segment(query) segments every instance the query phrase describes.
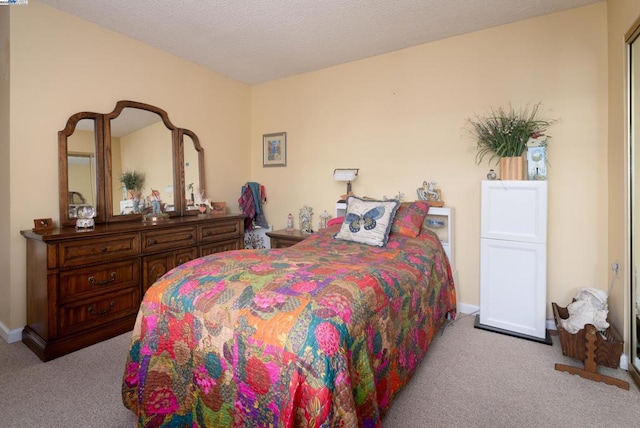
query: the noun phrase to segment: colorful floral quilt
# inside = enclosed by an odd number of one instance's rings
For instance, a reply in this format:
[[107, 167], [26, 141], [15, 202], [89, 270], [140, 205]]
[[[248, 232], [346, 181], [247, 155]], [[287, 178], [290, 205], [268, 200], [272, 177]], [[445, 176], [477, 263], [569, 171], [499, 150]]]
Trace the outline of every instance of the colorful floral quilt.
[[217, 426], [280, 427], [379, 426], [394, 397], [414, 372], [447, 314], [455, 315], [456, 297], [449, 263], [437, 237], [427, 230], [414, 238], [392, 234], [385, 248], [333, 239], [338, 227], [323, 229], [291, 248], [264, 250], [241, 250], [215, 254], [193, 260], [170, 271], [147, 291], [140, 308], [127, 358], [122, 386], [123, 403], [137, 415], [139, 426], [212, 427]]

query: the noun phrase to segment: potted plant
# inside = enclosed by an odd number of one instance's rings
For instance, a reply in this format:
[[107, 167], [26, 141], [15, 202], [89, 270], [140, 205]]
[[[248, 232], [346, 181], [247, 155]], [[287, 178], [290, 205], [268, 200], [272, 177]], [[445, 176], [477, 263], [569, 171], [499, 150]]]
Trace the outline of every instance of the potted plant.
[[500, 164], [500, 179], [505, 180], [522, 180], [524, 176], [524, 161], [523, 154], [529, 140], [543, 136], [549, 126], [553, 124], [552, 120], [539, 117], [539, 111], [540, 103], [536, 103], [531, 109], [525, 108], [517, 110], [511, 106], [492, 109], [488, 116], [469, 119], [469, 128], [476, 141], [477, 147], [476, 164], [481, 163], [485, 156], [490, 155], [489, 163], [498, 157]]
[[133, 170], [125, 170], [120, 176], [119, 181], [122, 183], [123, 187], [128, 194], [130, 194], [134, 202], [134, 212], [137, 213], [139, 212], [139, 204], [142, 193], [142, 189], [144, 188], [145, 177], [143, 173]]

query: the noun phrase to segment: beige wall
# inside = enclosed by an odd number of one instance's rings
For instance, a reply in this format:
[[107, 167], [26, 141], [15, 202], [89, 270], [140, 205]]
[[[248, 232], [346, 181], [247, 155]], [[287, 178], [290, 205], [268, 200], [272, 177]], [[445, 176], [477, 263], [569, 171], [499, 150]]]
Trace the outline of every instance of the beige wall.
[[[625, 34], [640, 15], [640, 3], [636, 0], [607, 0], [608, 56], [609, 75], [608, 86], [609, 107], [608, 114], [608, 143], [607, 154], [609, 172], [608, 177], [609, 196], [608, 201], [609, 220], [608, 225], [609, 263], [620, 260], [622, 263], [619, 277], [615, 281], [615, 285], [609, 300], [611, 322], [623, 333], [625, 338], [629, 338], [629, 322], [630, 314], [629, 307], [630, 281], [629, 242], [628, 193], [628, 139], [626, 115], [628, 114], [627, 105], [627, 72], [626, 45], [624, 39]], [[628, 349], [628, 340], [625, 345]]]
[[[296, 217], [301, 205], [308, 204], [314, 208], [313, 226], [317, 228], [318, 214], [325, 209], [333, 214], [338, 195], [344, 192], [344, 185], [331, 180], [334, 167], [359, 167], [360, 175], [352, 185], [356, 194], [374, 197], [391, 196], [403, 191], [410, 200], [424, 179], [437, 181], [447, 206], [455, 207], [455, 257], [458, 270], [458, 298], [464, 304], [479, 305], [479, 266], [480, 182], [489, 170], [489, 164], [475, 165], [475, 144], [463, 129], [468, 118], [509, 102], [517, 106], [543, 101], [543, 112], [561, 120], [550, 129], [548, 272], [548, 300], [566, 304], [581, 286], [608, 288], [607, 218], [607, 54], [606, 3], [588, 6], [423, 45], [253, 87], [251, 148], [253, 179], [267, 186], [266, 217], [277, 228], [284, 227], [289, 211]], [[261, 134], [286, 131], [288, 139], [287, 168], [262, 168]]]
[[[5, 280], [0, 283], [0, 322], [10, 329], [22, 328], [26, 322], [25, 241], [18, 231], [33, 227], [33, 219], [50, 217], [58, 222], [57, 147], [57, 132], [63, 129], [69, 116], [80, 111], [111, 112], [118, 100], [128, 99], [155, 105], [165, 110], [174, 125], [192, 130], [197, 134], [205, 151], [207, 193], [214, 200], [226, 201], [232, 209], [236, 207], [241, 183], [249, 179], [250, 88], [246, 85], [44, 5], [35, 0], [30, 0], [27, 6], [2, 8], [0, 40], [6, 37], [5, 10], [9, 10], [11, 62], [9, 139], [11, 150], [4, 143], [0, 149], [0, 159], [10, 170], [11, 181], [2, 179], [0, 197], [9, 203], [0, 207], [0, 234], [2, 245], [0, 267], [9, 267]], [[6, 114], [1, 114], [0, 124], [5, 123]], [[3, 177], [7, 168], [0, 168]]]

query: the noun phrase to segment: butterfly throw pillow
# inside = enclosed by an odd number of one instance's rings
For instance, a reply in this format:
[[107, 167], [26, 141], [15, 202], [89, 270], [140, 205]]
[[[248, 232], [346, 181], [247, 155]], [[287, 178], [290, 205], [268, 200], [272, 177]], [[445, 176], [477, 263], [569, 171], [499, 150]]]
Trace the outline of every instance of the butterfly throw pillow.
[[395, 200], [384, 201], [364, 200], [351, 196], [347, 200], [347, 207], [345, 217], [339, 232], [334, 235], [334, 238], [366, 244], [375, 246], [384, 247], [388, 240], [388, 235], [391, 228], [391, 224], [399, 205], [399, 201]]

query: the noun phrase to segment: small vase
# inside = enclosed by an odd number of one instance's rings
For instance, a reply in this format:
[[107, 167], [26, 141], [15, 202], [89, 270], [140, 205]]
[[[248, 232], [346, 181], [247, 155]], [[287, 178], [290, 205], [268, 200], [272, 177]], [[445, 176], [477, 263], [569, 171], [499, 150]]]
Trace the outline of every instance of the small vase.
[[521, 155], [517, 157], [504, 157], [500, 158], [500, 180], [524, 180], [524, 171], [525, 173], [524, 164], [524, 159]]

